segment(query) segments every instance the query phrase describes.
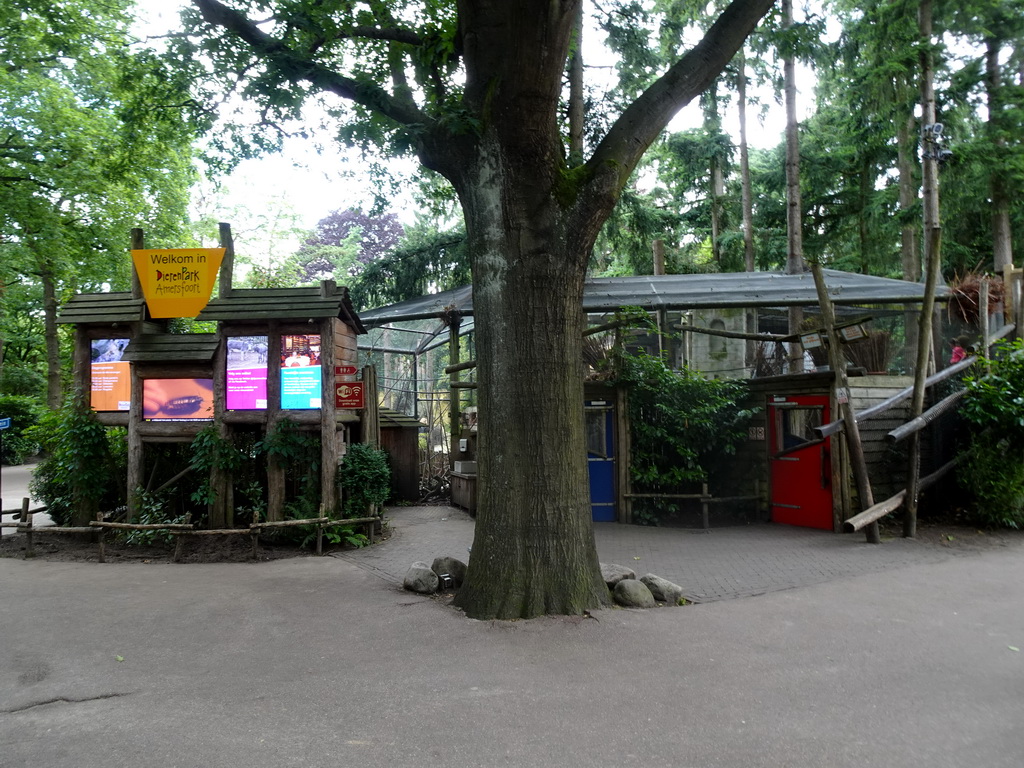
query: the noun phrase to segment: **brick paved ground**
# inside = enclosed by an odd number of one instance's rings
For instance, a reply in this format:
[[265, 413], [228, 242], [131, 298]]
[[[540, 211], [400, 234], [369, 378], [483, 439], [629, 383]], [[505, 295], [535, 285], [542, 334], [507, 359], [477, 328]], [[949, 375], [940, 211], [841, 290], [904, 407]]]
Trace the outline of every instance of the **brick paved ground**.
[[[636, 570], [638, 577], [651, 572], [683, 586], [688, 597], [699, 603], [761, 594], [915, 564], [939, 561], [953, 556], [953, 552], [923, 541], [892, 539], [877, 545], [867, 545], [862, 535], [837, 535], [829, 532], [778, 525], [764, 524], [713, 529], [708, 533], [683, 529], [642, 527], [600, 522], [594, 525], [598, 551], [602, 562], [621, 564]], [[334, 554], [394, 583], [399, 583], [413, 561], [432, 562], [433, 558], [447, 554], [463, 560], [472, 544], [474, 522], [466, 513], [453, 507], [398, 507], [387, 510], [394, 533], [389, 540], [377, 546]]]

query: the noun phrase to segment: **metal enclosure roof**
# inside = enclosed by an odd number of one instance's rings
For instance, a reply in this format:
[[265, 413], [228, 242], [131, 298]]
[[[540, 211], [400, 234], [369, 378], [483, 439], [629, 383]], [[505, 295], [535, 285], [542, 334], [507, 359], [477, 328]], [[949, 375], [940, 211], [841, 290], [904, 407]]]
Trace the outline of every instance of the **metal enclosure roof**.
[[[649, 310], [664, 309], [670, 310], [712, 308], [814, 306], [818, 300], [813, 278], [809, 272], [795, 275], [772, 272], [639, 276], [588, 279], [585, 284], [583, 302], [585, 311], [589, 313], [611, 312], [626, 307], [638, 307]], [[833, 303], [847, 305], [912, 304], [922, 302], [924, 294], [924, 284], [826, 269], [822, 271]], [[368, 328], [395, 322], [437, 317], [454, 308], [464, 315], [473, 315], [472, 288], [466, 286], [437, 294], [429, 295], [360, 313], [360, 318]], [[941, 285], [936, 293], [939, 300], [947, 298], [950, 290]]]

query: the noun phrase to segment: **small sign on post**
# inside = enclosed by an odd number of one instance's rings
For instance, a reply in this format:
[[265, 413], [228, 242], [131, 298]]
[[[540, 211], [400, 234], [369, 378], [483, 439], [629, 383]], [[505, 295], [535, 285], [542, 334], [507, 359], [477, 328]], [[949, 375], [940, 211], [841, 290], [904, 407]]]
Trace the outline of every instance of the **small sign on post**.
[[338, 382], [336, 385], [336, 399], [335, 404], [337, 408], [354, 409], [361, 409], [365, 407], [364, 392], [364, 386], [363, 382]]
[[11, 419], [12, 418], [9, 417], [0, 419], [0, 430], [5, 430], [11, 428]]

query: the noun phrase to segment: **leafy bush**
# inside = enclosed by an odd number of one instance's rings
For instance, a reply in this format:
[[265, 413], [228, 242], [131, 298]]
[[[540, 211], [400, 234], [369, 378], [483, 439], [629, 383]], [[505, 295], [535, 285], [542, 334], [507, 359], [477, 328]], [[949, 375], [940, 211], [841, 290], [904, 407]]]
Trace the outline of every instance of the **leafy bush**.
[[[694, 485], [710, 479], [723, 456], [735, 454], [737, 446], [746, 438], [746, 427], [755, 411], [739, 407], [746, 390], [741, 381], [724, 379], [710, 380], [690, 369], [672, 370], [660, 358], [641, 353], [620, 355], [618, 384], [627, 385], [631, 431], [632, 457], [632, 473], [636, 492], [673, 494], [691, 492]], [[655, 525], [661, 517], [674, 513], [678, 507], [670, 500], [647, 499], [637, 506], [637, 519]]]
[[[168, 499], [169, 494], [162, 492], [150, 492], [142, 490], [139, 494], [139, 514], [135, 522], [142, 524], [178, 524], [186, 522], [188, 515], [184, 513], [174, 514], [174, 506]], [[140, 546], [151, 545], [158, 542], [169, 545], [175, 538], [168, 530], [132, 530], [122, 532], [121, 537], [126, 544]]]
[[965, 378], [966, 392], [960, 412], [965, 419], [978, 427], [972, 434], [964, 465], [958, 476], [963, 487], [974, 495], [976, 502], [974, 512], [979, 522], [990, 525], [1018, 528], [1024, 527], [1024, 343], [1019, 340], [997, 344], [991, 361], [991, 373]]
[[10, 395], [0, 395], [0, 418], [11, 418], [11, 427], [3, 432], [0, 460], [3, 464], [12, 465], [20, 464], [38, 452], [39, 446], [36, 441], [25, 435], [25, 430], [36, 425], [40, 416], [44, 411], [36, 399], [28, 396]]
[[126, 462], [125, 429], [106, 428], [98, 422], [93, 412], [81, 401], [70, 401], [61, 410], [45, 414], [37, 425], [27, 430], [28, 437], [38, 441], [46, 455], [35, 469], [31, 489], [34, 496], [45, 503], [51, 516], [58, 525], [83, 525], [94, 519], [97, 511], [117, 508], [125, 503], [124, 481], [127, 471]]
[[343, 508], [346, 517], [367, 517], [372, 505], [381, 505], [387, 501], [391, 492], [391, 472], [387, 451], [366, 444], [359, 443], [349, 445], [341, 464], [339, 475], [339, 484], [344, 497]]

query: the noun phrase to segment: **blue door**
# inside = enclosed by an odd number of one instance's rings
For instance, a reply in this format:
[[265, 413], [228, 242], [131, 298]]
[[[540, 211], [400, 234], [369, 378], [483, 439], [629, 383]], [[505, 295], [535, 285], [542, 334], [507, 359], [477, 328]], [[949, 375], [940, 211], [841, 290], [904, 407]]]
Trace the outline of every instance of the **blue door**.
[[615, 475], [615, 457], [613, 407], [610, 401], [593, 400], [585, 402], [585, 421], [592, 518], [594, 522], [614, 522], [616, 518]]

